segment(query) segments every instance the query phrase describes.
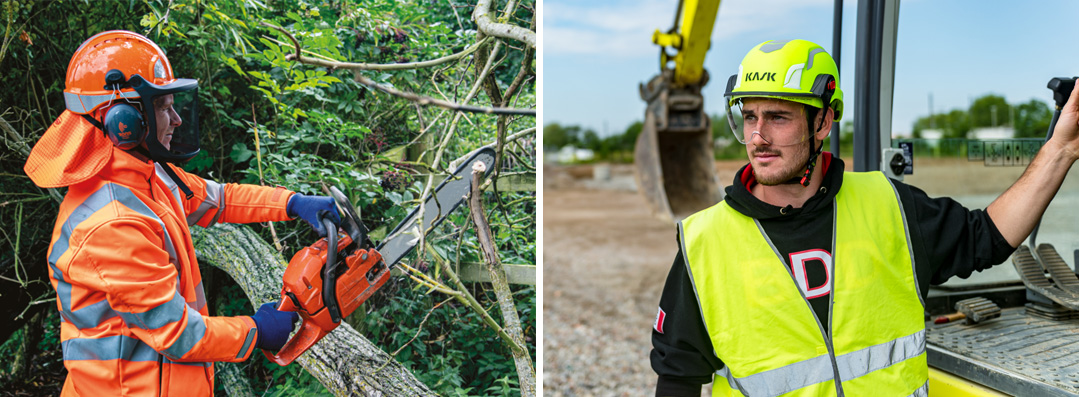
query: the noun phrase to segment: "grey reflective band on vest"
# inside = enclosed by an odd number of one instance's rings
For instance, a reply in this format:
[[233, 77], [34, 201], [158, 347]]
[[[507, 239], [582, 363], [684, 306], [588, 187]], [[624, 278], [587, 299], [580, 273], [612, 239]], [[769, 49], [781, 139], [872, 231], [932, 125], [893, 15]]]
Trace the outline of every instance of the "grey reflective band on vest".
[[928, 397], [928, 380], [927, 382], [917, 389], [911, 394], [907, 397]]
[[[830, 357], [824, 354], [816, 357], [741, 378], [734, 377], [726, 366], [715, 374], [726, 378], [730, 387], [747, 396], [772, 396], [786, 393], [833, 379]], [[842, 381], [847, 381], [890, 366], [925, 353], [926, 344], [925, 331], [921, 330], [917, 333], [839, 356], [836, 360]], [[924, 396], [916, 391], [913, 395]]]
[[206, 328], [204, 320], [201, 314], [193, 309], [184, 305], [187, 312], [187, 325], [179, 337], [169, 348], [165, 349], [162, 353], [172, 359], [177, 359], [181, 358], [189, 352], [204, 336], [206, 332]]
[[[195, 286], [195, 290], [196, 300], [193, 302], [187, 302], [188, 306], [196, 310], [197, 311], [201, 311], [206, 305], [206, 300], [203, 287], [203, 282], [201, 281]], [[177, 285], [179, 286], [179, 282]]]
[[715, 373], [725, 378], [732, 389], [737, 390], [746, 396], [776, 396], [829, 380], [833, 379], [833, 371], [829, 354], [824, 354], [816, 357], [741, 378], [734, 377], [729, 371], [728, 365]]
[[176, 202], [183, 206], [184, 202], [181, 198], [179, 191], [178, 186], [175, 181], [171, 179], [163, 168], [163, 167], [167, 166], [160, 163], [155, 163], [155, 172], [159, 179], [161, 179], [176, 200]]
[[885, 368], [902, 361], [918, 356], [926, 352], [926, 344], [925, 331], [924, 329], [913, 334], [836, 357], [841, 380], [850, 380], [874, 371]]
[[120, 335], [95, 339], [89, 338], [74, 338], [62, 342], [63, 360], [68, 361], [99, 360], [114, 360], [121, 359], [134, 362], [156, 362], [158, 358], [158, 353], [148, 345], [135, 338]]

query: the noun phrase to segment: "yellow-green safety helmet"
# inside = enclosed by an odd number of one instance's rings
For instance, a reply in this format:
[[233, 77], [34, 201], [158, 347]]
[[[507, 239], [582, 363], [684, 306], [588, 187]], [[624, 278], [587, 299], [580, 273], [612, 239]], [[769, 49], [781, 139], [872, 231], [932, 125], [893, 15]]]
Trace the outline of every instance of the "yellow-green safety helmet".
[[731, 107], [739, 103], [742, 98], [753, 97], [774, 98], [796, 102], [823, 109], [822, 105], [826, 100], [834, 111], [834, 121], [840, 121], [843, 110], [843, 94], [839, 86], [838, 69], [834, 60], [821, 46], [809, 41], [796, 39], [781, 41], [772, 40], [759, 44], [747, 53], [739, 66], [738, 74], [730, 77], [724, 94], [729, 121], [732, 125], [732, 131], [737, 130], [732, 117]]

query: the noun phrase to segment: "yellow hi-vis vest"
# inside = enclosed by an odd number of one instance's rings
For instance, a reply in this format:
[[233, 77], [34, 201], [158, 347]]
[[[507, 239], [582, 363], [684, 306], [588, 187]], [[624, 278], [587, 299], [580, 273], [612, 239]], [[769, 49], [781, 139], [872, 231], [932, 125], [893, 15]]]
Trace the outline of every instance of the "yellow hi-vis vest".
[[[844, 174], [843, 185], [835, 200], [832, 256], [830, 318], [819, 320], [773, 244], [756, 220], [733, 210], [725, 201], [684, 219], [679, 225], [682, 248], [707, 331], [716, 355], [726, 366], [714, 375], [713, 396], [926, 396], [928, 376], [925, 348], [924, 308], [915, 277], [906, 219], [893, 186], [881, 172]], [[826, 338], [823, 326], [831, 330]]]

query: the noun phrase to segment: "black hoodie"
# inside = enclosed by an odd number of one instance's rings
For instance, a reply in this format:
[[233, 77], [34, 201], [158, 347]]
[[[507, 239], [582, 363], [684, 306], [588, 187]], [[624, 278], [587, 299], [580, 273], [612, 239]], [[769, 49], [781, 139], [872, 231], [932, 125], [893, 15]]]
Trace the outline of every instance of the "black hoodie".
[[[969, 210], [951, 198], [931, 198], [922, 190], [892, 179], [908, 220], [918, 282], [924, 299], [930, 284], [940, 284], [954, 276], [968, 278], [974, 270], [983, 270], [1005, 261], [1014, 250], [1000, 233], [985, 210]], [[651, 365], [659, 377], [656, 396], [699, 396], [702, 384], [711, 382], [713, 373], [724, 367], [709, 340], [681, 250], [675, 258], [660, 300], [660, 312], [652, 331]], [[732, 209], [758, 220], [789, 268], [792, 255], [812, 250], [823, 250], [830, 253], [832, 242], [834, 199], [842, 185], [844, 163], [825, 151], [819, 161], [825, 177], [817, 193], [800, 208], [780, 207], [766, 203], [753, 196], [750, 190], [756, 183], [748, 164], [737, 173], [733, 185], [726, 187], [726, 200]], [[802, 260], [806, 270], [806, 287], [812, 291], [827, 283], [827, 271], [821, 260]], [[827, 323], [829, 294], [824, 293], [809, 299], [815, 313], [822, 323]]]

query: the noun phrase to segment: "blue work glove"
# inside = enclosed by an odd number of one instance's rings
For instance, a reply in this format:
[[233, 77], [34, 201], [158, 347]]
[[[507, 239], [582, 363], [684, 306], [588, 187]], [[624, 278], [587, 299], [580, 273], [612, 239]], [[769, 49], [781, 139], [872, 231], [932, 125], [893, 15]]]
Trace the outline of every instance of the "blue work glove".
[[310, 196], [297, 193], [290, 197], [286, 207], [287, 215], [293, 218], [299, 217], [306, 221], [316, 232], [321, 237], [325, 237], [327, 232], [319, 219], [324, 214], [328, 214], [334, 225], [340, 225], [340, 218], [333, 198], [324, 196]]
[[256, 324], [258, 335], [256, 347], [265, 350], [276, 351], [281, 349], [287, 341], [290, 334], [293, 329], [294, 322], [299, 318], [297, 312], [280, 311], [276, 309], [277, 302], [270, 302], [262, 305], [252, 318]]

